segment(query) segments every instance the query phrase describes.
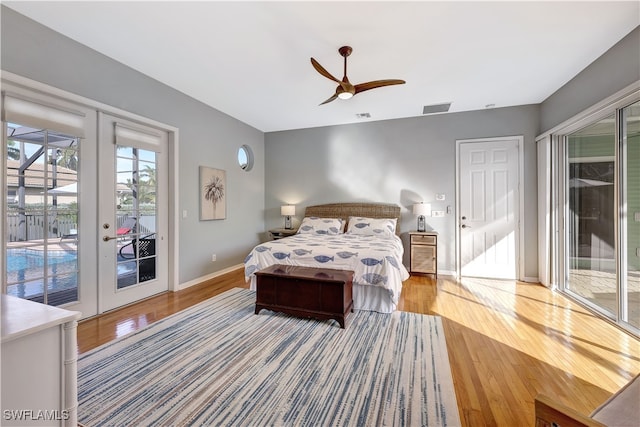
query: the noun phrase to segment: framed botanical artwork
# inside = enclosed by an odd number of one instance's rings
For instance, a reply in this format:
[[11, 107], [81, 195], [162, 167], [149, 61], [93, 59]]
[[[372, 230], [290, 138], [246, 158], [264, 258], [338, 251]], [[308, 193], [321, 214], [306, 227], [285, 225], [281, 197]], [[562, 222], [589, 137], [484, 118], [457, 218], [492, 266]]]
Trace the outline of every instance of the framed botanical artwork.
[[199, 171], [200, 177], [199, 181], [200, 199], [200, 220], [215, 220], [226, 219], [226, 172], [223, 170], [200, 166]]

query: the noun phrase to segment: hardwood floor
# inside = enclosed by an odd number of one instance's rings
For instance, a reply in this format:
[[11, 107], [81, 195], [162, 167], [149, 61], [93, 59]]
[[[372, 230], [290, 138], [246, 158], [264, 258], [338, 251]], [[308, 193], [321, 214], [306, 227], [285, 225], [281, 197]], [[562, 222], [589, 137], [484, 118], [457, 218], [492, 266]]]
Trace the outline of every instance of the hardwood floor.
[[[584, 414], [588, 414], [640, 371], [640, 341], [594, 315], [566, 298], [539, 285], [517, 282], [475, 279], [464, 279], [460, 282], [444, 277], [437, 278], [415, 276], [405, 282], [399, 306], [400, 310], [442, 316], [461, 419], [466, 426], [529, 426], [534, 424], [534, 397], [539, 393], [544, 393]], [[241, 269], [179, 292], [164, 294], [81, 323], [78, 329], [79, 352], [82, 353], [233, 287], [247, 287]]]

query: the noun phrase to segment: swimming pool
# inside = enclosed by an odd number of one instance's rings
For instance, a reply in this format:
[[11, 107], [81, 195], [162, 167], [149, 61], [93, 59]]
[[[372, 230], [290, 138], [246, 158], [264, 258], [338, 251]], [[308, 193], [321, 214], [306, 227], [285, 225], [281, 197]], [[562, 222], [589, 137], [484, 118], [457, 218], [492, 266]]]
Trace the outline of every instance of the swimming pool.
[[[77, 251], [46, 251], [29, 248], [7, 249], [6, 256], [6, 264], [7, 294], [18, 297], [37, 300], [44, 292], [45, 274], [45, 253], [47, 266], [47, 294], [77, 289], [78, 277], [78, 258]], [[77, 299], [77, 291], [74, 295], [70, 295], [73, 299]], [[69, 301], [62, 301], [61, 304]]]
[[[7, 294], [36, 301], [43, 302], [45, 277], [44, 270], [46, 253], [47, 273], [47, 297], [49, 305], [58, 305], [78, 300], [78, 288], [79, 278], [78, 255], [77, 251], [67, 250], [54, 250], [44, 251], [40, 249], [26, 248], [7, 248], [6, 261]], [[133, 285], [138, 284], [137, 261], [117, 256], [117, 277], [119, 289]]]
[[[44, 251], [33, 249], [7, 249], [7, 253], [6, 264], [8, 273], [28, 269], [44, 267]], [[48, 261], [48, 265], [74, 263], [72, 264], [77, 265], [77, 251], [47, 251]]]

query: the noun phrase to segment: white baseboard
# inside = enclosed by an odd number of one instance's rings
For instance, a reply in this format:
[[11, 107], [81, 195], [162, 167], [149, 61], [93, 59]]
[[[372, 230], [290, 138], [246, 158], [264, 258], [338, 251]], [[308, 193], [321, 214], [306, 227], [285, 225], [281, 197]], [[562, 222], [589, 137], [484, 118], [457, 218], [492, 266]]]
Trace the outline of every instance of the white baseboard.
[[529, 283], [540, 283], [539, 278], [535, 277], [524, 277], [524, 279], [522, 281]]
[[188, 281], [189, 282], [180, 283], [177, 290], [182, 290], [201, 283], [203, 282], [220, 276], [234, 271], [241, 268], [244, 268], [244, 264], [238, 264], [233, 266], [232, 266], [198, 278]]

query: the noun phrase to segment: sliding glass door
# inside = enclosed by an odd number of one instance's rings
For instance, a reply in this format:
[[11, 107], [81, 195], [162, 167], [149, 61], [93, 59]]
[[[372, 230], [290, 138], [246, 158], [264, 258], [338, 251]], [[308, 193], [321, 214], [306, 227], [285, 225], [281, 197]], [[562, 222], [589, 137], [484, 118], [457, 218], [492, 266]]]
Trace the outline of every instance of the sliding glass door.
[[561, 289], [607, 317], [626, 327], [637, 334], [640, 329], [640, 101], [618, 109], [562, 137], [564, 158], [564, 181], [563, 190], [565, 202], [564, 219], [565, 274]]
[[615, 116], [610, 116], [566, 136], [568, 160], [568, 207], [567, 211], [568, 229], [568, 245], [569, 253], [567, 290], [594, 304], [611, 316], [615, 314], [617, 309], [616, 290], [615, 221], [615, 152], [616, 148], [615, 133]]
[[623, 242], [621, 269], [622, 296], [621, 303], [622, 321], [629, 324], [633, 328], [640, 331], [640, 101], [623, 109], [621, 115], [621, 162], [622, 166], [621, 201], [622, 212], [621, 229], [621, 238]]

